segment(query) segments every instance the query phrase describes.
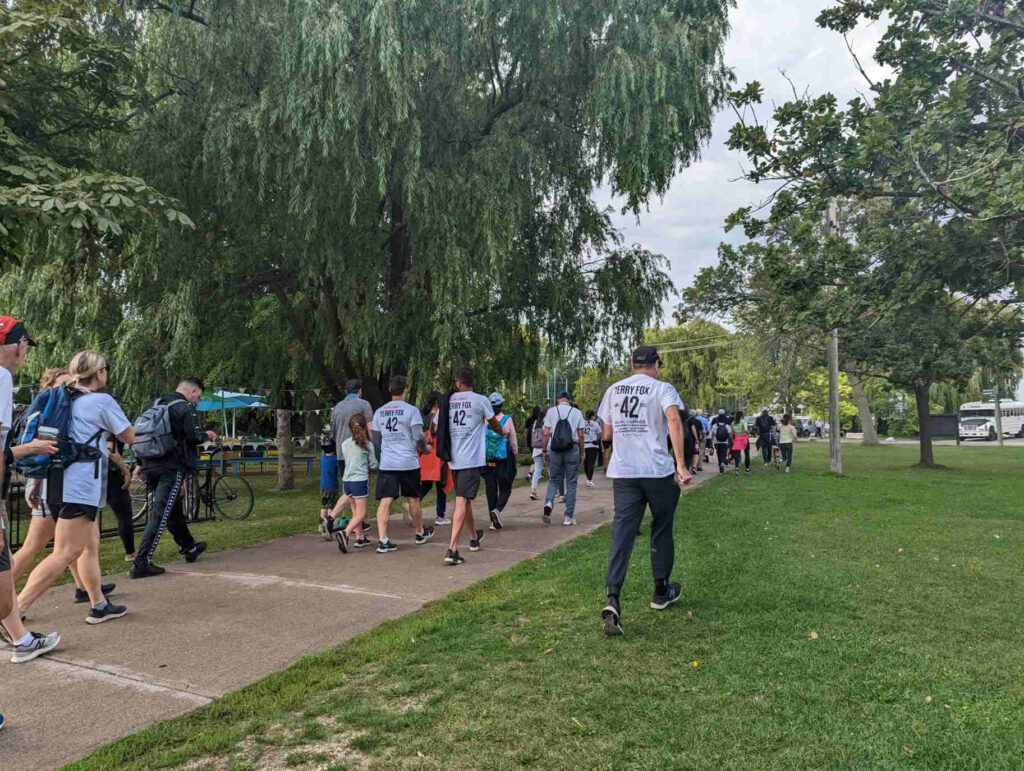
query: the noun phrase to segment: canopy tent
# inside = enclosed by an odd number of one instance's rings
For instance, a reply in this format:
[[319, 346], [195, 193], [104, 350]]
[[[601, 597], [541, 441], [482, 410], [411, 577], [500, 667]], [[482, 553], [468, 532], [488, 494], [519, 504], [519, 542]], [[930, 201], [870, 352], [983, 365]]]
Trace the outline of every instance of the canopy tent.
[[218, 390], [210, 394], [204, 394], [196, 406], [197, 411], [205, 412], [221, 410], [224, 429], [224, 435], [227, 435], [227, 425], [226, 414], [227, 410], [232, 410], [232, 424], [231, 437], [235, 437], [235, 415], [234, 410], [256, 408], [266, 408], [270, 406], [260, 400], [260, 396], [222, 390]]

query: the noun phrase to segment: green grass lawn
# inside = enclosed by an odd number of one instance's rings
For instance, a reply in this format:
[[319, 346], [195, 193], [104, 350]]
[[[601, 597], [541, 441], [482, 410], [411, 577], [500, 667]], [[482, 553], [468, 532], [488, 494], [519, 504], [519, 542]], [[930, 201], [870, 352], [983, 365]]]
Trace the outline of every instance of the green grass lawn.
[[167, 721], [101, 749], [72, 769], [144, 769], [188, 764], [189, 769], [304, 768], [705, 768], [709, 769], [880, 768], [1020, 769], [1024, 764], [1024, 491], [1020, 478], [1024, 450], [936, 448], [940, 470], [915, 469], [916, 447], [845, 448], [846, 477], [827, 474], [827, 446], [800, 443], [793, 475], [768, 474], [757, 464], [753, 478], [723, 477], [682, 497], [676, 528], [676, 571], [685, 599], [664, 613], [648, 610], [651, 588], [647, 549], [636, 550], [622, 601], [625, 638], [604, 638], [599, 619], [610, 530], [599, 531], [425, 607], [175, 720]]

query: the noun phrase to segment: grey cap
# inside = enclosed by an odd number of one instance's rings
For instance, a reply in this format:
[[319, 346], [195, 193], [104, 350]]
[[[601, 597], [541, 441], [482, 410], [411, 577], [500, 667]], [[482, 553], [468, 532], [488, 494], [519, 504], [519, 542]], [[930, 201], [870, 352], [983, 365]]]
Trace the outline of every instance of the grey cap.
[[493, 392], [488, 397], [489, 401], [492, 406], [503, 405], [504, 399], [501, 393], [497, 392]]

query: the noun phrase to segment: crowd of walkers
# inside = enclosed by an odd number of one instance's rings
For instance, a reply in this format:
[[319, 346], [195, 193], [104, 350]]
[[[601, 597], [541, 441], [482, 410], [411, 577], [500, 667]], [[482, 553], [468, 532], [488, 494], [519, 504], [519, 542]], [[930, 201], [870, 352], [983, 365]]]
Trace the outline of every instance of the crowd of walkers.
[[[0, 437], [4, 450], [0, 474], [0, 636], [12, 651], [11, 662], [25, 663], [59, 646], [60, 634], [32, 632], [23, 625], [30, 607], [68, 569], [75, 582], [75, 602], [90, 603], [86, 623], [97, 624], [126, 616], [127, 608], [109, 599], [116, 586], [100, 582], [98, 513], [105, 504], [114, 510], [132, 580], [163, 574], [153, 560], [164, 531], [168, 529], [185, 560], [193, 563], [207, 547], [190, 534], [182, 504], [182, 488], [197, 466], [199, 445], [217, 436], [200, 428], [195, 408], [205, 388], [198, 378], [184, 377], [173, 392], [154, 400], [133, 424], [108, 393], [108, 363], [98, 351], [81, 351], [63, 368], [46, 370], [38, 394], [20, 421], [13, 420], [13, 379], [34, 344], [22, 322], [0, 315]], [[564, 503], [563, 525], [574, 526], [580, 467], [588, 487], [610, 451], [606, 473], [613, 483], [615, 512], [606, 582], [608, 599], [602, 613], [606, 634], [622, 634], [619, 595], [646, 509], [652, 510], [651, 559], [654, 582], [653, 610], [663, 610], [680, 598], [680, 585], [670, 582], [674, 556], [672, 529], [680, 489], [714, 457], [722, 474], [729, 464], [750, 473], [750, 441], [755, 437], [765, 465], [785, 463], [788, 474], [796, 431], [788, 414], [777, 423], [765, 408], [750, 428], [741, 411], [730, 415], [723, 409], [710, 421], [700, 410], [687, 410], [673, 385], [659, 379], [661, 360], [655, 347], [641, 346], [632, 355], [633, 374], [606, 389], [598, 410], [583, 414], [565, 390], [548, 409], [534, 408], [524, 427], [525, 444], [531, 454], [530, 499], [537, 500], [544, 467], [550, 476], [539, 515], [549, 525], [556, 506]], [[439, 526], [451, 527], [444, 563], [461, 565], [460, 538], [464, 531], [469, 552], [479, 551], [485, 530], [473, 507], [483, 483], [490, 531], [499, 533], [518, 469], [521, 437], [500, 393], [476, 394], [473, 368], [458, 369], [450, 393], [431, 392], [421, 410], [408, 402], [409, 384], [403, 375], [390, 379], [388, 401], [375, 411], [363, 397], [361, 380], [349, 380], [346, 397], [333, 408], [329, 435], [322, 442], [320, 530], [344, 553], [371, 545], [369, 514], [370, 472], [376, 470], [376, 553], [389, 555], [400, 548], [388, 534], [392, 505], [403, 498], [416, 546], [430, 542]], [[14, 470], [26, 476], [25, 497], [33, 513], [23, 546], [12, 561], [5, 504]], [[133, 477], [144, 479], [150, 494], [150, 518], [136, 548], [129, 485]], [[432, 527], [425, 524], [421, 501], [433, 490], [437, 498]], [[138, 467], [130, 472], [122, 454], [132, 444]], [[35, 558], [52, 539], [54, 550], [28, 573]], [[26, 585], [16, 594], [15, 582], [28, 571]]]

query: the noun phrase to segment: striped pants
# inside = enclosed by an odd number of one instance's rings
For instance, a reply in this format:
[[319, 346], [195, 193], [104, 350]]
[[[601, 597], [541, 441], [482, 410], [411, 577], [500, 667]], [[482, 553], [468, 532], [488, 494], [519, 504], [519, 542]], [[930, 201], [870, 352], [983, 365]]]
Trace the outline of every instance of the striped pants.
[[189, 530], [183, 513], [182, 490], [186, 473], [172, 468], [160, 468], [144, 471], [152, 502], [146, 527], [139, 547], [136, 552], [135, 564], [141, 567], [152, 562], [164, 530], [169, 529], [181, 553], [193, 548], [195, 541]]

